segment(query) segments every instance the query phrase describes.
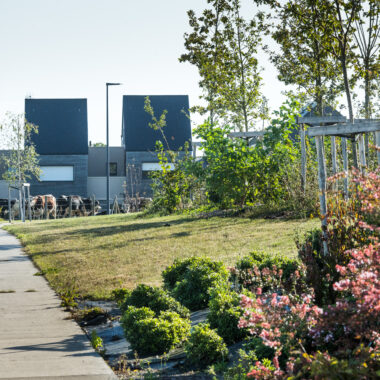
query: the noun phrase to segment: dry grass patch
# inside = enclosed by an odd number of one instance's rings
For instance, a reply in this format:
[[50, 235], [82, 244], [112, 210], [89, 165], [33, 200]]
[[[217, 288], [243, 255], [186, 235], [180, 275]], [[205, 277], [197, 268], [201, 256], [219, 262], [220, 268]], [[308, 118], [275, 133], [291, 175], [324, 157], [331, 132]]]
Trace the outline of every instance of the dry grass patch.
[[20, 238], [28, 253], [49, 281], [53, 288], [59, 292], [65, 289], [74, 287], [80, 296], [94, 298], [108, 298], [112, 290], [119, 287], [133, 288], [138, 283], [161, 285], [161, 271], [173, 262], [175, 258], [183, 258], [191, 256], [206, 256], [216, 260], [221, 260], [228, 265], [234, 264], [238, 258], [253, 250], [258, 250], [292, 256], [297, 255], [294, 241], [295, 231], [305, 231], [317, 225], [318, 220], [274, 220], [239, 218], [219, 218], [201, 219], [185, 216], [176, 216], [145, 218], [139, 218], [134, 215], [119, 215], [44, 221], [9, 226], [5, 228]]

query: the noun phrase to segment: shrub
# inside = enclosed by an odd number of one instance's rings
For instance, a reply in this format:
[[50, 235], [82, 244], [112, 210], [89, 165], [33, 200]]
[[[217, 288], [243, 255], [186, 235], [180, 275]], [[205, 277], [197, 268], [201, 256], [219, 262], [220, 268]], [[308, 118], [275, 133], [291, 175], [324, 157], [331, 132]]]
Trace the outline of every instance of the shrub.
[[239, 319], [243, 316], [243, 310], [240, 306], [240, 295], [233, 291], [223, 288], [217, 288], [211, 292], [211, 298], [209, 302], [209, 307], [210, 311], [207, 318], [210, 324], [211, 328], [216, 329], [217, 333], [222, 337], [227, 344], [231, 344], [242, 340], [247, 335], [246, 331], [238, 328]]
[[260, 289], [264, 292], [271, 290], [278, 290], [282, 289], [288, 292], [292, 292], [301, 293], [305, 291], [305, 280], [303, 274], [303, 268], [302, 264], [299, 260], [279, 255], [270, 255], [266, 253], [252, 252], [237, 262], [236, 267], [231, 269], [231, 280], [239, 287], [254, 289]]
[[173, 265], [167, 268], [163, 273], [164, 282], [167, 289], [171, 289], [172, 296], [191, 310], [198, 310], [207, 307], [209, 299], [209, 290], [227, 282], [228, 278], [228, 272], [222, 262], [214, 262], [207, 258], [193, 257], [195, 258], [186, 259], [182, 261], [175, 261]]
[[112, 298], [116, 301], [119, 306], [122, 304], [126, 297], [130, 295], [131, 291], [125, 288], [116, 288], [118, 289], [114, 289], [111, 293]]
[[219, 361], [225, 361], [228, 357], [228, 350], [223, 340], [216, 332], [217, 331], [211, 329], [208, 324], [198, 324], [194, 329], [185, 345], [185, 349], [188, 361], [193, 365], [206, 366]]
[[142, 355], [157, 354], [161, 354], [169, 351], [177, 345], [184, 341], [190, 333], [190, 324], [188, 320], [182, 318], [176, 313], [168, 311], [162, 311], [157, 318], [153, 311], [145, 307], [139, 308], [129, 306], [126, 310], [121, 320], [121, 323], [125, 332], [126, 337], [133, 349]]
[[124, 311], [126, 310], [128, 306], [134, 306], [139, 308], [143, 307], [147, 307], [155, 312], [156, 316], [162, 311], [172, 311], [178, 313], [181, 317], [185, 318], [189, 318], [189, 310], [183, 306], [177, 301], [162, 289], [157, 287], [153, 287], [142, 284], [139, 284], [125, 299], [121, 306], [121, 310]]

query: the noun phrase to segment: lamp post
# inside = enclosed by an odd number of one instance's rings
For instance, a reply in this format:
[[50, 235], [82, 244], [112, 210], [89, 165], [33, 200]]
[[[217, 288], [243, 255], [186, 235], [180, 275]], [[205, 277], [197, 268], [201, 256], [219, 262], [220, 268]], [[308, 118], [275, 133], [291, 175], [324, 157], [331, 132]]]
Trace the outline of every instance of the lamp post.
[[121, 85], [121, 83], [106, 83], [106, 137], [107, 153], [106, 157], [107, 165], [107, 215], [111, 214], [110, 213], [110, 171], [109, 152], [109, 121], [108, 100], [108, 87], [110, 86], [114, 86]]

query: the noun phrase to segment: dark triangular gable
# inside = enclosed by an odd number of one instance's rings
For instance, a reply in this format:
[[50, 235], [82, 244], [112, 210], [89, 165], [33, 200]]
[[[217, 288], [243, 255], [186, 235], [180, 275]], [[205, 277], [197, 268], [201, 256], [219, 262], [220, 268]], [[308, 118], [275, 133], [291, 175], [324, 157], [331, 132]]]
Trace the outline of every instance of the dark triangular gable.
[[88, 155], [88, 132], [87, 109], [87, 99], [25, 99], [25, 116], [28, 121], [38, 126], [39, 134], [33, 135], [32, 139], [36, 147], [37, 152], [42, 155]]
[[[157, 139], [163, 141], [161, 133], [150, 128], [151, 116], [145, 112], [144, 107], [145, 96], [135, 95], [128, 95], [123, 97], [123, 111], [122, 132], [123, 144], [127, 152], [150, 151], [154, 151]], [[158, 119], [164, 110], [168, 111], [166, 117], [167, 125], [164, 130], [168, 142], [171, 150], [178, 151], [188, 141], [191, 149], [191, 126], [189, 117], [187, 116], [189, 111], [189, 100], [187, 95], [153, 95], [149, 97], [156, 116]]]

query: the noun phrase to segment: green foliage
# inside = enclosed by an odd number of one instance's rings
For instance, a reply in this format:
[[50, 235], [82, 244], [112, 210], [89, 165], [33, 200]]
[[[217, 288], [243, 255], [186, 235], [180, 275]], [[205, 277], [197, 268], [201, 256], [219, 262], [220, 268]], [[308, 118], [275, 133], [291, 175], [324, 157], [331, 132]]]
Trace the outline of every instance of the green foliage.
[[204, 113], [209, 111], [211, 125], [217, 118], [233, 125], [237, 129], [246, 131], [254, 126], [257, 117], [265, 117], [266, 112], [260, 90], [262, 80], [256, 55], [261, 42], [261, 35], [264, 29], [263, 20], [260, 13], [255, 19], [246, 20], [242, 17], [240, 1], [232, 0], [225, 0], [221, 1], [207, 0], [209, 7], [198, 17], [193, 10], [188, 11], [189, 23], [192, 32], [185, 34], [185, 47], [187, 52], [180, 57], [180, 62], [189, 62], [198, 68], [201, 80], [199, 84], [203, 91], [203, 97], [207, 103], [207, 107], [197, 107], [197, 111]]
[[228, 278], [228, 273], [222, 262], [215, 262], [207, 258], [194, 257], [189, 259], [175, 261], [173, 265], [165, 269], [163, 273], [164, 283], [165, 286], [177, 300], [191, 310], [198, 310], [207, 307], [210, 296], [209, 291], [213, 288], [226, 283]]
[[252, 201], [252, 193], [255, 188], [255, 181], [256, 168], [254, 152], [253, 148], [248, 146], [244, 140], [240, 139], [230, 139], [227, 134], [231, 132], [232, 128], [225, 126], [216, 126], [207, 122], [197, 127], [194, 131], [198, 138], [202, 139], [201, 147], [203, 150], [203, 156], [206, 164], [198, 163], [197, 174], [201, 176], [204, 182], [207, 197], [210, 202], [217, 204], [224, 208], [235, 206], [242, 206], [248, 201]]
[[368, 347], [362, 345], [353, 351], [348, 350], [345, 358], [340, 358], [326, 353], [318, 352], [313, 355], [304, 354], [304, 356], [296, 360], [295, 365], [298, 370], [296, 376], [291, 377], [292, 380], [301, 379], [307, 376], [311, 378], [326, 379], [347, 379], [354, 380], [369, 379], [374, 380], [379, 378], [380, 374], [380, 366], [379, 364], [380, 356], [379, 352], [375, 353]]
[[103, 352], [104, 354], [103, 347], [103, 342], [102, 338], [100, 338], [97, 334], [96, 330], [93, 330], [91, 334], [91, 344], [94, 349], [98, 352], [102, 353]]
[[119, 306], [121, 306], [121, 305], [125, 299], [126, 298], [130, 295], [131, 291], [125, 288], [117, 288], [119, 289], [114, 289], [111, 293], [112, 298], [116, 301]]
[[177, 313], [167, 311], [161, 312], [156, 318], [154, 312], [147, 307], [139, 308], [129, 306], [124, 313], [121, 322], [126, 337], [134, 350], [143, 355], [154, 354], [161, 354], [169, 351], [177, 345], [181, 343], [186, 339], [190, 332], [190, 325], [189, 321], [180, 317]]
[[195, 326], [188, 340], [185, 344], [185, 349], [188, 361], [194, 365], [203, 367], [221, 361], [226, 361], [228, 358], [228, 350], [223, 340], [216, 332], [217, 331], [211, 329], [208, 324], [200, 324]]
[[227, 136], [232, 129], [227, 126], [218, 126], [206, 123], [197, 127], [194, 132], [202, 141], [201, 147], [203, 151], [204, 162], [193, 163], [192, 173], [203, 182], [207, 198], [209, 202], [224, 208], [263, 203], [267, 205], [274, 205], [300, 213], [309, 214], [315, 210], [318, 192], [314, 175], [316, 171], [316, 167], [312, 160], [308, 160], [309, 183], [305, 192], [300, 187], [300, 146], [297, 135], [296, 117], [301, 106], [300, 101], [294, 97], [290, 97], [275, 114], [275, 118], [271, 122], [271, 126], [266, 130], [262, 139], [249, 147], [243, 139], [232, 139]]
[[60, 294], [61, 300], [61, 306], [62, 306], [66, 308], [66, 310], [70, 310], [78, 306], [76, 299], [78, 294], [75, 285], [71, 285], [63, 290]]
[[3, 174], [3, 178], [10, 183], [18, 185], [25, 182], [33, 177], [40, 178], [40, 169], [38, 161], [38, 156], [31, 138], [33, 134], [38, 134], [38, 126], [32, 124], [26, 121], [23, 114], [17, 114], [7, 113], [5, 122], [0, 125], [0, 139], [2, 143], [7, 145], [8, 149], [12, 149], [9, 154], [2, 155], [0, 158], [7, 169]]
[[157, 212], [169, 214], [187, 207], [191, 201], [191, 195], [196, 189], [197, 182], [192, 174], [186, 171], [186, 167], [192, 160], [188, 150], [188, 142], [185, 143], [184, 150], [182, 157], [180, 155], [182, 149], [178, 152], [171, 150], [170, 145], [166, 137], [164, 129], [166, 126], [166, 116], [167, 112], [165, 109], [159, 118], [156, 117], [152, 106], [149, 97], [145, 97], [144, 110], [151, 116], [152, 122], [148, 125], [153, 129], [160, 132], [163, 141], [156, 141], [156, 151], [161, 170], [151, 172], [153, 196], [153, 201], [149, 208], [149, 212], [153, 213]]
[[143, 284], [139, 284], [136, 288], [125, 297], [121, 306], [121, 310], [124, 311], [129, 307], [127, 306], [133, 306], [139, 308], [143, 307], [147, 307], [154, 311], [155, 315], [159, 315], [161, 311], [172, 311], [177, 313], [184, 318], [188, 318], [190, 314], [188, 309], [182, 305], [161, 288], [148, 286]]
[[223, 288], [219, 287], [211, 291], [211, 298], [209, 302], [209, 307], [210, 311], [207, 317], [211, 328], [216, 329], [217, 332], [228, 345], [242, 340], [247, 334], [246, 330], [238, 328], [238, 323], [243, 314], [243, 310], [240, 306], [240, 297], [239, 293], [229, 290], [225, 287]]
[[81, 310], [77, 310], [74, 314], [75, 320], [78, 322], [86, 322], [91, 320], [99, 316], [107, 316], [108, 314], [105, 310], [100, 307], [94, 307], [90, 308]]

